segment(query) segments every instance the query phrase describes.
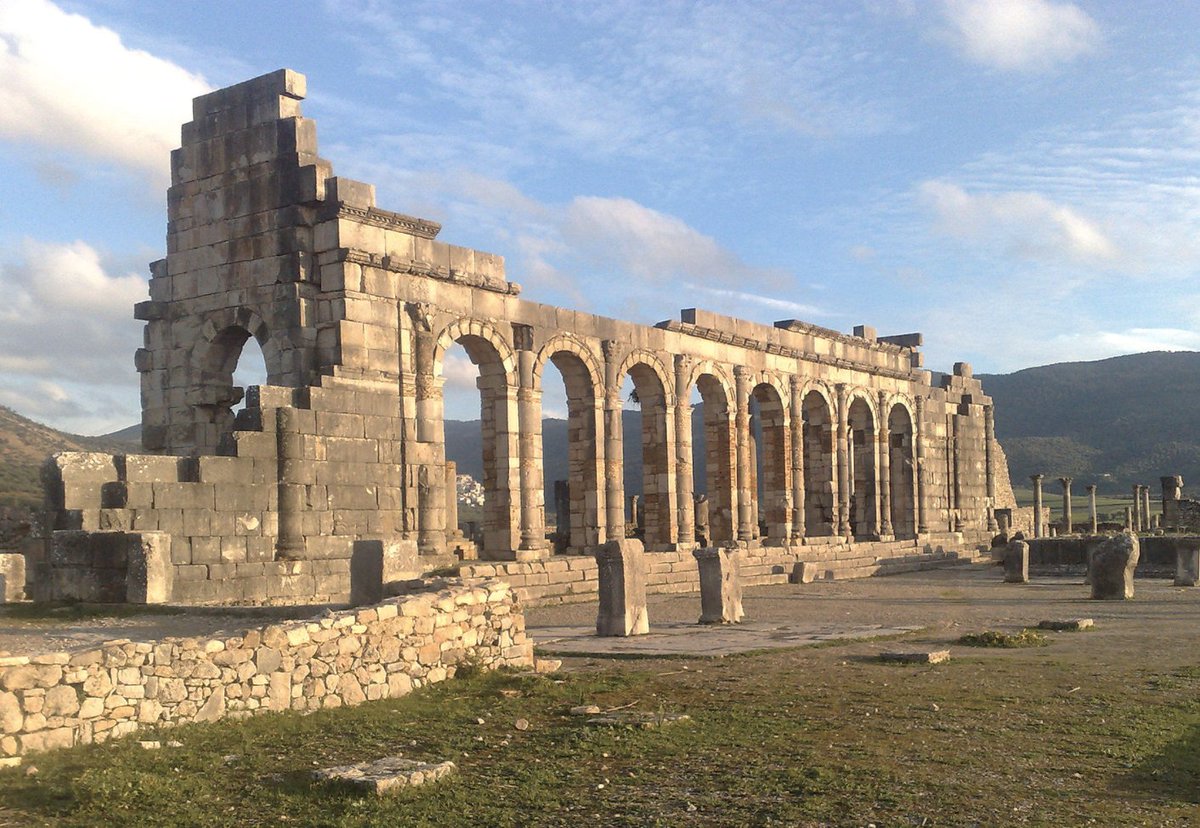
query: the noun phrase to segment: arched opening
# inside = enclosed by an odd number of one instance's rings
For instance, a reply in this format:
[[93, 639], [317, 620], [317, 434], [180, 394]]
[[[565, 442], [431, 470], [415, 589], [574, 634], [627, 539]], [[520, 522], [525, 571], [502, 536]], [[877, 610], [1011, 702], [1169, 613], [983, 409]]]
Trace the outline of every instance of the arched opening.
[[[693, 396], [698, 398], [701, 429], [692, 431], [698, 436], [693, 441], [693, 464], [696, 492], [703, 494], [703, 503], [697, 505], [697, 540], [708, 547], [735, 541], [734, 514], [734, 492], [736, 485], [736, 443], [733, 435], [734, 419], [725, 387], [713, 374], [702, 374], [696, 380]], [[692, 412], [695, 418], [697, 409], [694, 405]]]
[[[453, 533], [457, 527], [445, 526], [445, 506], [437, 500], [449, 496], [458, 499], [458, 522], [464, 533], [478, 544], [481, 557], [492, 559], [512, 559], [519, 545], [519, 522], [513, 518], [519, 511], [519, 456], [516, 394], [500, 353], [487, 338], [469, 333], [454, 340], [455, 344], [446, 349], [436, 369], [442, 381], [442, 434], [428, 435], [444, 446], [445, 459], [455, 461], [458, 473], [472, 476], [482, 486], [482, 493], [465, 485], [466, 496], [461, 498], [449, 491], [450, 481], [425, 480], [420, 484], [421, 496], [432, 500], [422, 506], [426, 552], [439, 545], [438, 528]], [[470, 418], [475, 395], [470, 392], [472, 382], [478, 390], [478, 419]], [[432, 469], [427, 475], [443, 473]]]
[[851, 403], [848, 412], [848, 445], [851, 491], [848, 500], [850, 507], [849, 524], [854, 537], [867, 537], [878, 534], [879, 523], [876, 469], [876, 432], [873, 415], [868, 403], [857, 396]]
[[243, 345], [235, 367], [232, 373], [232, 383], [236, 389], [240, 389], [243, 394], [241, 401], [232, 406], [232, 412], [235, 416], [246, 407], [246, 393], [251, 387], [260, 386], [268, 384], [268, 373], [262, 348], [254, 337], [248, 337]]
[[835, 530], [834, 511], [834, 429], [831, 409], [826, 399], [818, 391], [808, 391], [803, 400], [803, 446], [805, 532], [810, 536], [832, 536]]
[[755, 441], [755, 484], [751, 491], [756, 491], [758, 504], [757, 523], [765, 529], [765, 535], [771, 542], [786, 543], [790, 532], [789, 506], [790, 500], [789, 482], [790, 463], [789, 438], [785, 406], [779, 392], [769, 383], [760, 383], [753, 388], [751, 394], [751, 434]]
[[894, 534], [899, 538], [914, 537], [916, 533], [915, 468], [913, 457], [913, 425], [908, 411], [904, 406], [897, 404], [892, 407], [888, 417], [888, 426], [890, 435], [889, 464], [890, 517]]
[[[665, 388], [656, 371], [646, 363], [636, 363], [629, 367], [621, 392], [626, 402], [626, 415], [623, 419], [623, 443], [626, 489], [626, 533], [641, 537], [647, 549], [667, 549], [675, 540], [675, 520], [673, 499], [672, 422], [666, 402]], [[632, 505], [634, 496], [638, 497], [636, 515]], [[641, 447], [640, 458], [635, 448], [639, 443]]]
[[196, 414], [195, 448], [200, 454], [215, 451], [229, 453], [234, 450], [231, 439], [237, 415], [245, 408], [246, 391], [250, 386], [266, 384], [269, 380], [262, 344], [245, 328], [239, 325], [229, 325], [216, 334], [202, 353], [198, 382], [189, 393], [189, 401], [193, 403]]
[[543, 457], [548, 509], [547, 521], [554, 523], [555, 551], [577, 554], [600, 542], [602, 446], [597, 439], [598, 403], [597, 380], [580, 357], [569, 351], [559, 349], [548, 358], [555, 370], [542, 369]]

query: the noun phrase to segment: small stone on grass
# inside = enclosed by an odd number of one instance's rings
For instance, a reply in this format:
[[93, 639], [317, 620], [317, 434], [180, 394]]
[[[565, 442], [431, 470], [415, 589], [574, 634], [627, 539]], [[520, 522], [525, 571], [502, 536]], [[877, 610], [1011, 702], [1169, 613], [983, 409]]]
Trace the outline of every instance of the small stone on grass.
[[950, 650], [930, 650], [928, 651], [902, 651], [884, 652], [879, 655], [880, 660], [888, 662], [931, 664], [937, 664], [946, 662], [950, 660]]
[[442, 779], [455, 771], [456, 767], [453, 762], [427, 763], [392, 755], [373, 761], [318, 770], [313, 772], [313, 776], [317, 781], [341, 784], [366, 793], [381, 795], [401, 788], [429, 783]]
[[586, 715], [593, 715], [601, 713], [601, 708], [596, 705], [586, 704], [588, 705], [580, 705], [570, 708], [570, 714], [575, 716]]
[[687, 714], [652, 713], [626, 710], [627, 711], [615, 711], [588, 719], [587, 723], [591, 725], [606, 726], [626, 726], [641, 729], [652, 729], [690, 719]]
[[1076, 619], [1054, 620], [1042, 620], [1037, 626], [1041, 629], [1056, 631], [1079, 631], [1089, 629], [1094, 627], [1094, 621], [1090, 618], [1074, 618]]

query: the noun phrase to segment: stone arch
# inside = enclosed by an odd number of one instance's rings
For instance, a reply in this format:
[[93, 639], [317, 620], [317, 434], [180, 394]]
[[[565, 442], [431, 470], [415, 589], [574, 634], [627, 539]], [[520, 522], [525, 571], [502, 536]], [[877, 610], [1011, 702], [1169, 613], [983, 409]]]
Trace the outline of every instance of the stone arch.
[[632, 380], [641, 411], [642, 453], [642, 510], [645, 517], [644, 542], [648, 549], [667, 549], [677, 541], [674, 434], [674, 418], [671, 411], [674, 404], [673, 384], [662, 362], [653, 353], [639, 349], [626, 356], [617, 372], [616, 387], [621, 388], [627, 373]]
[[604, 447], [599, 424], [602, 420], [603, 388], [603, 371], [594, 356], [584, 343], [567, 334], [558, 334], [545, 343], [536, 356], [533, 366], [533, 386], [540, 392], [545, 365], [552, 363], [560, 372], [566, 389], [568, 410], [568, 477], [565, 492], [560, 493], [555, 482], [556, 541], [560, 549], [577, 553], [600, 543], [605, 524], [605, 489], [603, 477]]
[[849, 455], [847, 460], [850, 490], [845, 500], [849, 505], [848, 526], [853, 537], [868, 537], [879, 533], [878, 465], [878, 422], [875, 408], [869, 396], [857, 388], [847, 396], [847, 430], [845, 445]]
[[889, 453], [890, 518], [894, 535], [899, 538], [915, 537], [917, 524], [915, 489], [914, 413], [905, 399], [896, 399], [889, 404], [888, 416], [889, 444], [887, 449]]
[[785, 393], [772, 375], [761, 372], [751, 379], [750, 395], [757, 408], [757, 423], [752, 421], [750, 439], [757, 444], [751, 452], [752, 480], [751, 495], [761, 502], [761, 508], [754, 517], [755, 524], [765, 524], [765, 534], [771, 542], [785, 545], [790, 533], [791, 479], [790, 393]]
[[[430, 440], [438, 445], [434, 454], [445, 458], [441, 380], [446, 352], [456, 343], [462, 345], [469, 359], [480, 370], [477, 385], [480, 393], [484, 502], [481, 553], [489, 559], [506, 559], [514, 557], [520, 543], [520, 508], [519, 425], [515, 363], [515, 354], [511, 345], [492, 324], [464, 317], [447, 325], [436, 338], [432, 363], [433, 397], [437, 404], [438, 422]], [[427, 535], [431, 547], [436, 545], [437, 526], [433, 525]], [[422, 510], [436, 524], [437, 504]], [[444, 497], [444, 493], [435, 486], [428, 496], [436, 500]]]
[[697, 521], [698, 530], [708, 545], [727, 544], [736, 540], [736, 443], [734, 403], [735, 395], [734, 386], [724, 367], [706, 359], [694, 366], [689, 381], [689, 388], [694, 385], [700, 393], [703, 424], [705, 484], [707, 503], [707, 522]]
[[833, 397], [823, 383], [811, 382], [803, 386], [801, 408], [803, 421], [801, 430], [803, 451], [805, 532], [810, 536], [832, 536], [836, 530], [836, 418]]

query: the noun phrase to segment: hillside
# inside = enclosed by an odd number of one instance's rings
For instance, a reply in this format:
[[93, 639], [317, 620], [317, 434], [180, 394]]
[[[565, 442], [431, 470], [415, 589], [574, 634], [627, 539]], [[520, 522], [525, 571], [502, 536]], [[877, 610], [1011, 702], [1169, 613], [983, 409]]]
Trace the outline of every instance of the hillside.
[[27, 507], [40, 505], [42, 497], [39, 470], [42, 463], [48, 455], [58, 451], [94, 451], [121, 453], [137, 450], [137, 444], [114, 439], [110, 436], [100, 437], [88, 437], [61, 432], [22, 416], [4, 406], [0, 406], [0, 507]]
[[1043, 472], [1048, 477], [1073, 476], [1078, 484], [1097, 483], [1103, 491], [1127, 493], [1133, 483], [1147, 484], [1157, 493], [1159, 476], [1182, 473], [1186, 482], [1200, 486], [1200, 352], [1152, 352], [1089, 362], [1063, 363], [1027, 369], [1006, 375], [980, 375], [985, 391], [995, 400], [996, 432], [1008, 455], [1011, 476], [1018, 486], [1027, 483], [1027, 475]]

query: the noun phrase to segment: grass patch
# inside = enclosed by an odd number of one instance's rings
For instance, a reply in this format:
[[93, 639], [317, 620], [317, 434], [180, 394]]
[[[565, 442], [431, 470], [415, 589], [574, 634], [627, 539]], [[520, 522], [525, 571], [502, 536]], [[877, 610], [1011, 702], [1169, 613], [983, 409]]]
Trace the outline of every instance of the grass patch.
[[956, 643], [967, 646], [978, 647], [1007, 648], [1041, 647], [1048, 645], [1048, 640], [1044, 634], [1033, 629], [1027, 628], [1017, 633], [1009, 633], [993, 630], [989, 630], [977, 633], [971, 633], [961, 636]]

